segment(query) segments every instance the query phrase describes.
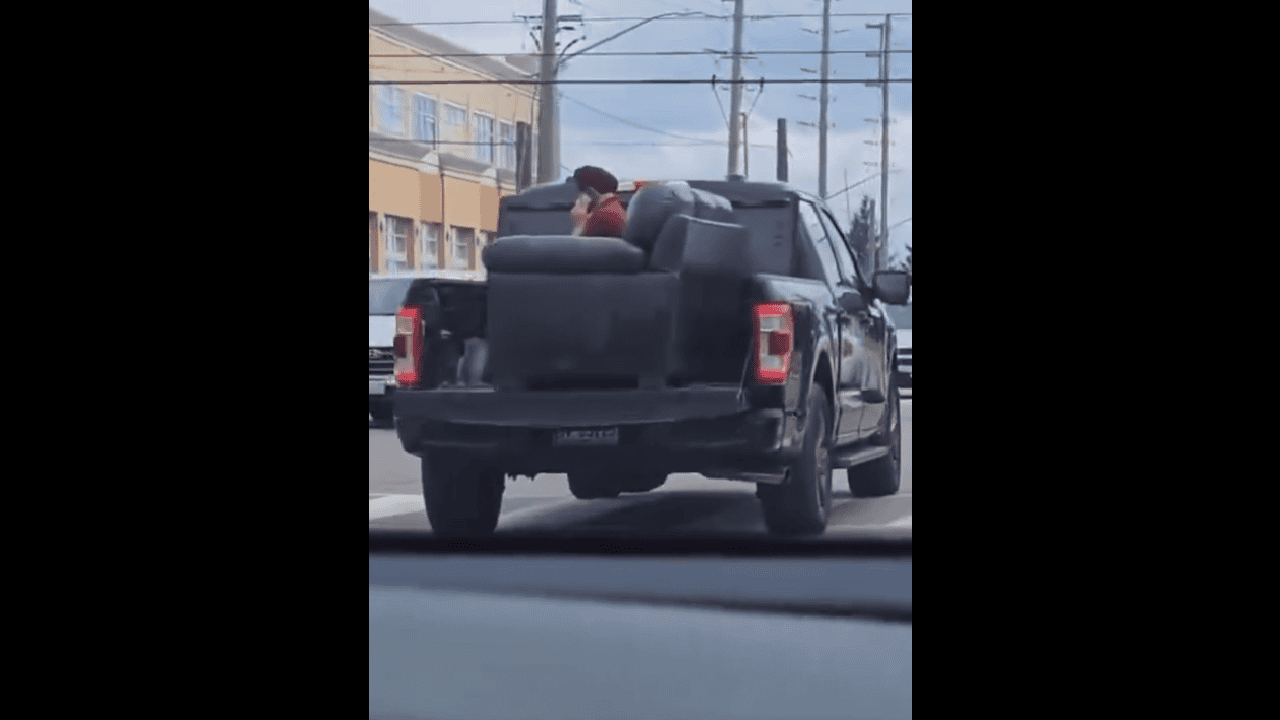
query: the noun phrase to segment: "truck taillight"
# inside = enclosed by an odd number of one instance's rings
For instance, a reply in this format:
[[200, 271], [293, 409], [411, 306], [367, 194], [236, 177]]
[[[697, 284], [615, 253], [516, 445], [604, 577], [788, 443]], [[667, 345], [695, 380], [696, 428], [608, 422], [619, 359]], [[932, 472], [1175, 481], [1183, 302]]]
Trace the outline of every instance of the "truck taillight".
[[755, 351], [755, 378], [758, 383], [776, 385], [785, 383], [790, 371], [790, 365], [794, 342], [794, 325], [791, 305], [783, 303], [757, 304], [754, 309]]
[[422, 310], [415, 306], [405, 306], [397, 312], [395, 323], [395, 335], [393, 340], [394, 368], [397, 387], [416, 387], [421, 379], [421, 366], [423, 349]]

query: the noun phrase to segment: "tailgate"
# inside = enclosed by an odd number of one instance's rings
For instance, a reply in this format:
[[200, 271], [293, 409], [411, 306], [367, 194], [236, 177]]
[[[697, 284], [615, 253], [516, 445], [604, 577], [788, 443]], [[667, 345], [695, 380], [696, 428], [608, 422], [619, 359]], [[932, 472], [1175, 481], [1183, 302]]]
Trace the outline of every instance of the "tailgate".
[[423, 391], [401, 391], [394, 396], [396, 418], [465, 424], [539, 428], [589, 427], [668, 422], [725, 417], [751, 409], [739, 386], [726, 384], [652, 390], [592, 391], [499, 391], [489, 388], [464, 389], [458, 388]]

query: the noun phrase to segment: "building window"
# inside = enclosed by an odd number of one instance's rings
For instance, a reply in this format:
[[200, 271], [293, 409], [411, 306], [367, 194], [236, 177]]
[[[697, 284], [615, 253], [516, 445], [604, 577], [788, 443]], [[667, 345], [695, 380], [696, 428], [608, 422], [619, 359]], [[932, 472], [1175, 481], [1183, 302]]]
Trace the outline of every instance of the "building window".
[[461, 107], [449, 104], [446, 104], [445, 109], [446, 109], [445, 116], [446, 122], [451, 125], [466, 126], [466, 110]]
[[499, 153], [500, 167], [511, 170], [515, 170], [516, 166], [515, 127], [508, 123], [500, 122]]
[[420, 242], [418, 256], [420, 269], [437, 269], [439, 265], [439, 251], [440, 225], [436, 223], [422, 223], [420, 231]]
[[472, 251], [475, 235], [473, 229], [467, 228], [451, 227], [452, 238], [451, 247], [451, 268], [457, 270], [472, 270]]
[[387, 216], [387, 269], [391, 272], [403, 271], [409, 269], [407, 256], [413, 225], [409, 220], [391, 216]]
[[494, 161], [494, 118], [476, 113], [475, 118], [475, 131], [474, 138], [477, 143], [475, 157], [479, 161], [492, 165]]
[[385, 85], [380, 87], [379, 96], [379, 127], [384, 134], [393, 135], [404, 135], [404, 93], [402, 89], [394, 86]]
[[414, 109], [414, 138], [425, 142], [432, 143], [436, 140], [436, 100], [425, 95], [416, 93]]

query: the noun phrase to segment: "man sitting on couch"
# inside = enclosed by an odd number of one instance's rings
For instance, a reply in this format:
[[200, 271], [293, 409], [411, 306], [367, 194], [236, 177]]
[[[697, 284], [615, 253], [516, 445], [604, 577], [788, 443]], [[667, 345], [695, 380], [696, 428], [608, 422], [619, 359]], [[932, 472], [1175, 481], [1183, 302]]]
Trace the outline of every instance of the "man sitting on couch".
[[577, 203], [571, 211], [574, 227], [572, 235], [622, 238], [625, 228], [627, 213], [619, 197], [615, 194], [618, 186], [618, 181], [613, 175], [598, 167], [584, 166], [575, 171], [573, 176], [580, 192]]

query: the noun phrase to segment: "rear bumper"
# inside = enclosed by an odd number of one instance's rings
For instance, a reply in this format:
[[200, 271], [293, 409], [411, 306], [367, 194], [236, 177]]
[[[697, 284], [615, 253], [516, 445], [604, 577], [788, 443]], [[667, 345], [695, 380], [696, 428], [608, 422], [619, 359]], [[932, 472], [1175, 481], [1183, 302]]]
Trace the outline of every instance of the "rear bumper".
[[[480, 453], [506, 468], [509, 474], [565, 471], [576, 466], [623, 466], [677, 472], [699, 472], [709, 467], [757, 468], [763, 471], [789, 462], [800, 446], [795, 417], [779, 409], [750, 409], [735, 387], [723, 387], [611, 392], [498, 392], [474, 390], [412, 392], [402, 390], [395, 395], [395, 428], [404, 450], [419, 457], [435, 448]], [[562, 447], [555, 444], [556, 431], [565, 428], [618, 428], [616, 445]]]
[[402, 390], [395, 394], [395, 416], [408, 419], [445, 422], [450, 424], [537, 428], [561, 428], [630, 425], [720, 418], [747, 412], [750, 408], [745, 397], [736, 385], [686, 387], [655, 390], [593, 391], [514, 391], [500, 392], [488, 387], [443, 389], [426, 391]]

